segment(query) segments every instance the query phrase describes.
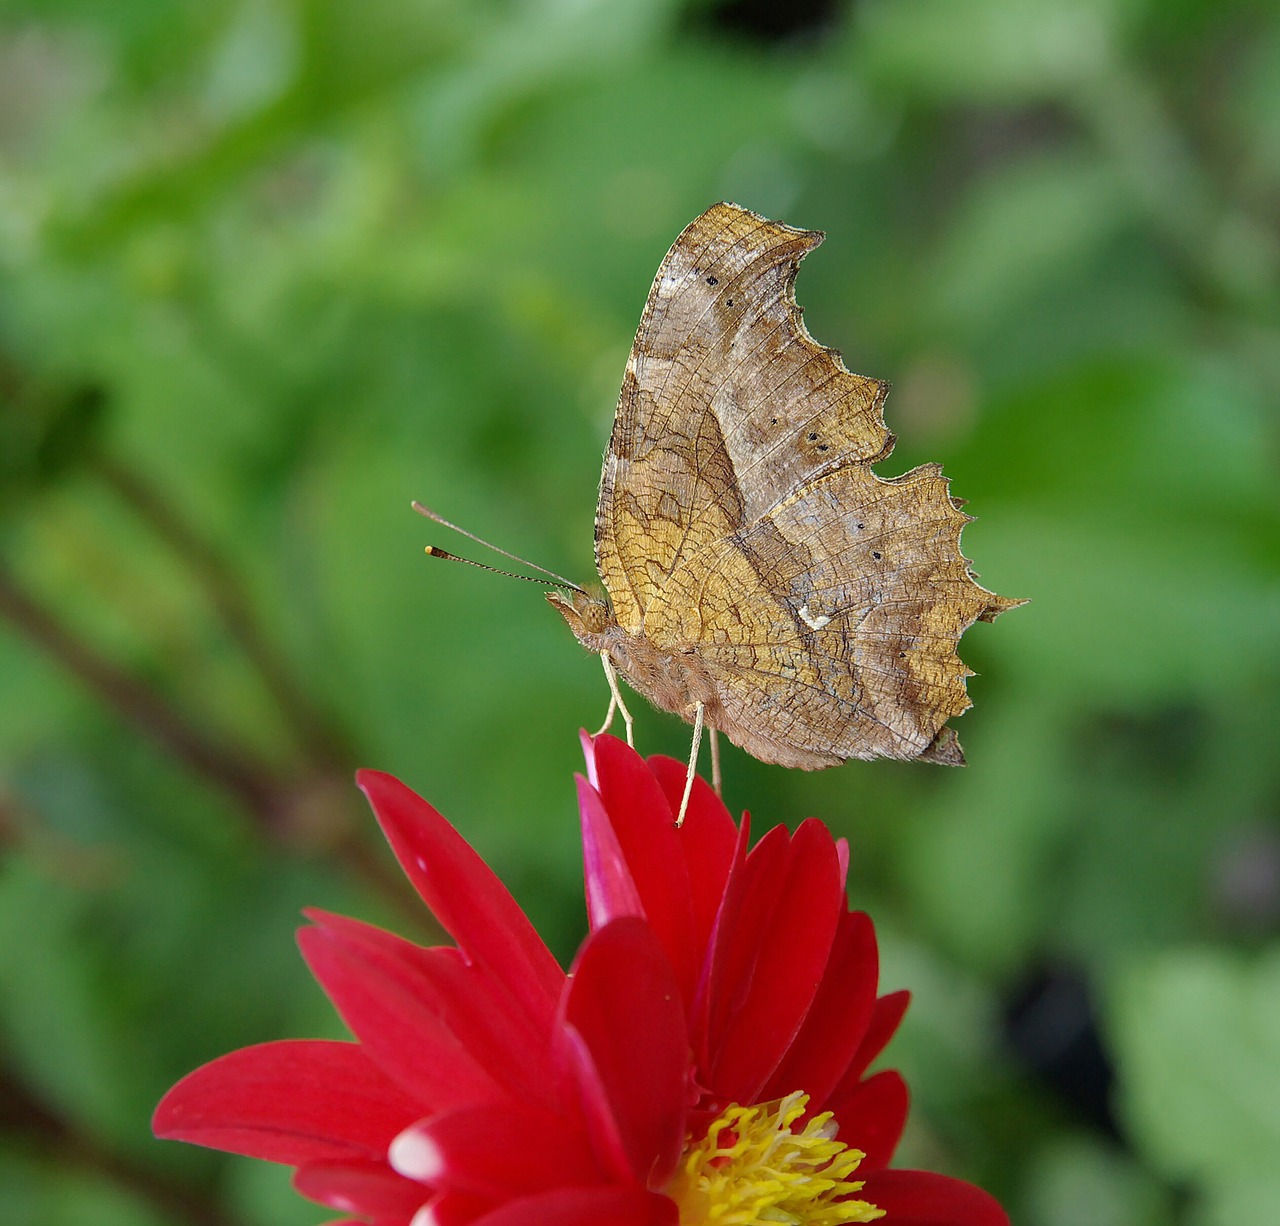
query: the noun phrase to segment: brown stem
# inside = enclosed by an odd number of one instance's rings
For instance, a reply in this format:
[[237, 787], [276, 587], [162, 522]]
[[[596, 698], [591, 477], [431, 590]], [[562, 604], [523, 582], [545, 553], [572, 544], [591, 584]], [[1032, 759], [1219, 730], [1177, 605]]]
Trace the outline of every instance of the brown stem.
[[[326, 772], [296, 781], [281, 780], [266, 762], [219, 742], [195, 726], [164, 697], [79, 640], [65, 624], [17, 584], [13, 577], [0, 568], [0, 616], [53, 658], [108, 706], [205, 780], [240, 803], [264, 834], [276, 837], [297, 831], [296, 801], [313, 790], [307, 785], [325, 777]], [[388, 867], [347, 825], [329, 845], [351, 872], [391, 903], [420, 932], [428, 918], [423, 905], [404, 878]]]
[[239, 800], [250, 813], [267, 820], [275, 813], [279, 788], [270, 766], [238, 749], [220, 743], [194, 725], [168, 700], [81, 641], [53, 612], [23, 590], [11, 575], [0, 569], [0, 616], [48, 654], [104, 702], [201, 777]]
[[114, 1152], [80, 1131], [74, 1123], [54, 1113], [7, 1069], [0, 1069], [0, 1135], [15, 1134], [18, 1141], [28, 1146], [38, 1145], [41, 1154], [51, 1156], [58, 1164], [92, 1172], [132, 1192], [174, 1220], [201, 1226], [238, 1226], [237, 1221], [210, 1196]]
[[303, 688], [280, 662], [280, 653], [273, 649], [254, 612], [248, 592], [224, 557], [141, 472], [109, 456], [98, 456], [94, 467], [104, 481], [192, 570], [229, 635], [239, 644], [284, 718], [290, 723], [311, 760], [317, 764], [350, 763], [355, 756], [345, 737], [318, 713]]

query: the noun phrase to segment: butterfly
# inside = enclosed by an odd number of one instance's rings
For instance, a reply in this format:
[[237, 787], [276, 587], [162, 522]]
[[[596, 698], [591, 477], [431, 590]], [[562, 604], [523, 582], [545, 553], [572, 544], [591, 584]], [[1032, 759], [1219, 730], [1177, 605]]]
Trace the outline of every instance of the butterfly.
[[766, 219], [731, 203], [714, 204], [681, 233], [658, 268], [631, 351], [604, 463], [595, 524], [595, 560], [605, 591], [551, 591], [547, 596], [582, 645], [602, 659], [611, 690], [609, 717], [620, 709], [631, 738], [631, 719], [617, 686], [618, 674], [660, 709], [673, 712], [696, 727], [689, 786], [703, 727], [719, 732], [759, 760], [809, 770], [877, 756], [963, 765], [959, 741], [946, 722], [971, 706], [956, 643], [966, 628], [1022, 604], [979, 587], [960, 549], [960, 532], [969, 519], [936, 463], [887, 479], [871, 471], [894, 447], [882, 415], [888, 384], [848, 371], [837, 352], [816, 343], [803, 325], [793, 288], [800, 262], [825, 236]]

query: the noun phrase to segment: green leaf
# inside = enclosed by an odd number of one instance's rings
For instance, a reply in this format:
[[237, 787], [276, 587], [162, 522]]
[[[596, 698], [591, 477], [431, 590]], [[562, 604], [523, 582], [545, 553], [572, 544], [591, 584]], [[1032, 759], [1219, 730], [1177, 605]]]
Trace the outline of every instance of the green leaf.
[[[1111, 1032], [1120, 1070], [1120, 1107], [1134, 1141], [1169, 1180], [1193, 1182], [1212, 1200], [1276, 1204], [1275, 1156], [1280, 1153], [1280, 950], [1271, 950], [1252, 958], [1209, 947], [1158, 954], [1119, 973], [1113, 984]], [[1277, 1220], [1272, 1213], [1235, 1219], [1254, 1221]]]

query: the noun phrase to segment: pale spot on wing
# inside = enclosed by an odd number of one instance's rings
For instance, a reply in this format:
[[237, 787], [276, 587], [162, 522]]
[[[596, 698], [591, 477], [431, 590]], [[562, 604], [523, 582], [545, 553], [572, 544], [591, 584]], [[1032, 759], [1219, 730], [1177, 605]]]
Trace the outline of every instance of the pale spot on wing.
[[827, 625], [831, 621], [830, 617], [823, 615], [816, 615], [812, 614], [806, 602], [799, 610], [799, 616], [811, 629], [818, 630]]

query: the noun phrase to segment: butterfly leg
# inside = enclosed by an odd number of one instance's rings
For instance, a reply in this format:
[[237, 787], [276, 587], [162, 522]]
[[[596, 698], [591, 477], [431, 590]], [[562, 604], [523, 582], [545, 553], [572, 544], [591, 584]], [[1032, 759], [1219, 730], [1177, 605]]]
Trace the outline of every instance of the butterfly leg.
[[621, 713], [626, 731], [626, 739], [629, 746], [634, 747], [633, 728], [633, 719], [621, 696], [617, 680], [617, 674], [607, 651], [602, 651], [600, 655], [611, 695], [610, 701], [604, 722], [595, 735], [599, 736], [609, 729], [616, 711]]
[[704, 726], [705, 703], [698, 702], [695, 709], [694, 727], [690, 757], [687, 770], [685, 785], [679, 810], [675, 823], [677, 829], [681, 826], [685, 818], [696, 772], [697, 759]]
[[712, 775], [712, 783], [717, 796], [722, 796], [722, 782], [718, 736], [717, 730], [713, 725], [709, 731], [709, 739]]

